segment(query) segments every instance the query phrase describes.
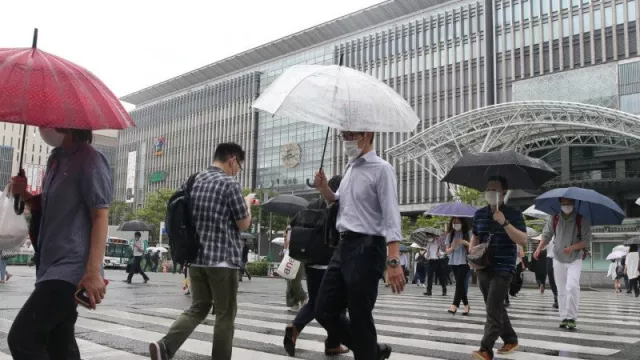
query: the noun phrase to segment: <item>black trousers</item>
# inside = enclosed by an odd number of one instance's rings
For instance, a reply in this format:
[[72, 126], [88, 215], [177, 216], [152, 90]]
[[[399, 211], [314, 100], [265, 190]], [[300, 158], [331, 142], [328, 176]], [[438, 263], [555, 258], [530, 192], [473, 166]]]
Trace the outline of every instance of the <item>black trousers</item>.
[[80, 353], [75, 339], [74, 328], [78, 316], [75, 296], [76, 286], [65, 281], [57, 280], [49, 280], [36, 284], [35, 289], [16, 317], [8, 335], [8, 344], [12, 357], [16, 360], [80, 360]]
[[142, 276], [145, 281], [149, 280], [148, 276], [146, 275], [141, 266], [142, 256], [135, 256], [134, 258], [134, 262], [132, 265], [131, 271], [129, 273], [127, 279], [128, 282], [131, 282], [133, 275], [137, 272]]
[[446, 266], [445, 259], [438, 259], [436, 260], [428, 260], [426, 268], [427, 272], [427, 288], [426, 292], [431, 294], [434, 277], [434, 274], [438, 279], [439, 283], [442, 287], [444, 293], [446, 290], [446, 286], [448, 282], [448, 277], [446, 273]]
[[630, 286], [629, 288], [631, 291], [632, 289], [636, 297], [638, 297], [640, 293], [640, 278], [636, 277], [637, 278], [631, 279], [629, 281]]
[[504, 301], [508, 294], [513, 275], [509, 273], [498, 272], [494, 272], [490, 270], [482, 270], [477, 271], [478, 283], [484, 299], [486, 307], [486, 321], [484, 331], [484, 335], [481, 341], [480, 350], [488, 352], [493, 356], [493, 347], [498, 338], [502, 338], [503, 342], [507, 344], [517, 344], [518, 340], [517, 336], [512, 326], [505, 306]]
[[553, 258], [551, 258], [547, 257], [547, 274], [550, 286], [554, 295], [554, 299], [557, 301], [558, 296], [558, 292], [557, 287], [555, 280], [553, 264]]
[[466, 279], [468, 275], [470, 267], [466, 264], [462, 265], [453, 265], [452, 267], [455, 277], [455, 292], [453, 302], [452, 304], [457, 307], [459, 307], [461, 301], [466, 306], [468, 305], [467, 290], [466, 283]]
[[[317, 297], [315, 309], [315, 318], [326, 330], [328, 334], [338, 334], [341, 343], [353, 350], [355, 360], [374, 360], [378, 358], [379, 349], [377, 341], [377, 334], [372, 313], [378, 294], [378, 285], [386, 266], [386, 242], [384, 238], [352, 233], [342, 237], [335, 251], [322, 281]], [[344, 308], [348, 309], [349, 318], [343, 317]]]

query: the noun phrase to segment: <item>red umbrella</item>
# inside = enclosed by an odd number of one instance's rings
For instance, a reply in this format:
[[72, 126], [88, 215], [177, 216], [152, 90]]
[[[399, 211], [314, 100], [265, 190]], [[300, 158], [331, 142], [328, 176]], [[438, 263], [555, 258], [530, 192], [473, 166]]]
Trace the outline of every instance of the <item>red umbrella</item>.
[[[0, 122], [6, 122], [50, 128], [83, 129], [97, 130], [102, 129], [123, 129], [134, 125], [133, 121], [116, 96], [94, 75], [86, 69], [59, 57], [37, 49], [37, 29], [35, 29], [32, 48], [0, 49]], [[20, 175], [25, 175], [22, 169], [25, 141], [22, 141], [20, 156]], [[23, 132], [23, 139], [26, 139], [26, 125]]]

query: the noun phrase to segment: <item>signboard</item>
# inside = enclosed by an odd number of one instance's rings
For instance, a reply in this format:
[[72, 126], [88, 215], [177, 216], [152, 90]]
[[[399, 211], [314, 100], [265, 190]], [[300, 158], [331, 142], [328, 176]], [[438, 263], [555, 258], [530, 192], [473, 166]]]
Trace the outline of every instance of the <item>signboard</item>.
[[162, 156], [164, 153], [166, 143], [166, 139], [164, 137], [160, 136], [161, 137], [156, 137], [154, 141], [155, 155], [158, 156]]
[[167, 173], [162, 171], [158, 171], [150, 174], [149, 178], [149, 182], [152, 183], [157, 183], [165, 180]]
[[45, 166], [39, 165], [34, 165], [28, 164], [24, 166], [25, 172], [27, 179], [27, 190], [33, 194], [39, 194], [42, 190], [43, 179], [44, 179]]
[[135, 199], [135, 181], [136, 171], [137, 151], [133, 151], [128, 153], [128, 158], [126, 178], [126, 190], [125, 199], [126, 203], [133, 203]]

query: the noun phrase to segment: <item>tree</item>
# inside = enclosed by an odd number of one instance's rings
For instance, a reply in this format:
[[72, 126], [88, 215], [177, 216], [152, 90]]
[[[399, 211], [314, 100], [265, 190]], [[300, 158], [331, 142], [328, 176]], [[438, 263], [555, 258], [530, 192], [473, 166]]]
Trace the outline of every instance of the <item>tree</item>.
[[175, 190], [167, 189], [160, 189], [155, 192], [148, 195], [143, 208], [136, 210], [134, 218], [140, 220], [141, 220], [149, 224], [153, 228], [150, 232], [151, 239], [158, 240], [159, 238], [159, 231], [160, 223], [164, 221], [166, 216], [167, 203], [171, 196], [174, 194]]
[[125, 222], [133, 219], [134, 213], [132, 206], [132, 204], [129, 204], [123, 201], [114, 201], [111, 205], [109, 211], [109, 225], [119, 225]]
[[457, 195], [460, 201], [473, 206], [478, 207], [486, 206], [487, 202], [484, 196], [483, 197], [483, 192], [470, 188], [462, 186], [458, 186], [457, 191]]
[[435, 216], [426, 216], [420, 215], [413, 220], [407, 216], [402, 216], [402, 234], [406, 239], [414, 230], [421, 228], [430, 227], [443, 230], [444, 232], [445, 226], [449, 221], [449, 217]]

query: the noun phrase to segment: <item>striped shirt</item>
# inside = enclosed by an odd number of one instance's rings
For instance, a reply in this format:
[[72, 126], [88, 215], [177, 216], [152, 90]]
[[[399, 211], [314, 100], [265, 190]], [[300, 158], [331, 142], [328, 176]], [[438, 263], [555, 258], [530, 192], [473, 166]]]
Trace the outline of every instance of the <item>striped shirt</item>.
[[[490, 250], [491, 254], [492, 270], [498, 272], [504, 272], [515, 273], [516, 261], [518, 254], [516, 245], [507, 234], [503, 226], [494, 221], [490, 205], [477, 210], [474, 216], [472, 230], [473, 235], [479, 238], [479, 243], [483, 243], [491, 240]], [[511, 225], [522, 232], [526, 232], [526, 225], [521, 211], [509, 206], [503, 205], [500, 209]]]

